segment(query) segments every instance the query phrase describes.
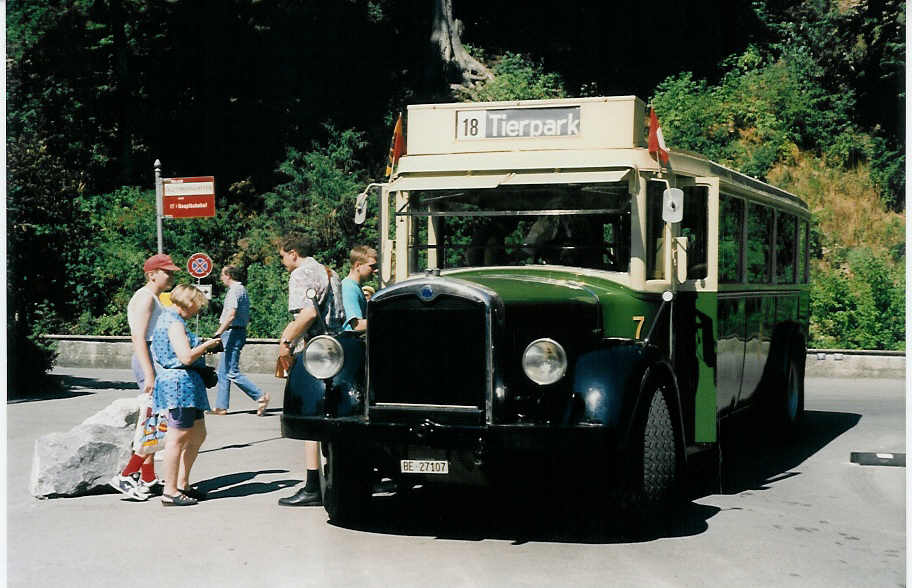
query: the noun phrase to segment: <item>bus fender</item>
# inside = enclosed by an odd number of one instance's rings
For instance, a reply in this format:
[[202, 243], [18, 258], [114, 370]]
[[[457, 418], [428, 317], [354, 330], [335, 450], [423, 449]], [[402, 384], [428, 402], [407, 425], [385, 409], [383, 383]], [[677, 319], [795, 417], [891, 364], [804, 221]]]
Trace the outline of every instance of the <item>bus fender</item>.
[[574, 372], [573, 393], [577, 408], [574, 412], [573, 423], [600, 424], [616, 430], [620, 450], [628, 445], [634, 429], [635, 419], [652, 382], [657, 378], [667, 382], [671, 397], [667, 399], [678, 438], [683, 439], [683, 421], [679, 389], [673, 368], [658, 348], [633, 341], [625, 341], [583, 354], [576, 362]]
[[772, 335], [770, 349], [762, 378], [762, 387], [766, 389], [779, 385], [788, 369], [789, 362], [793, 358], [797, 359], [803, 380], [806, 355], [806, 345], [804, 336], [798, 323], [792, 322], [785, 322], [776, 326]]
[[573, 392], [574, 406], [572, 424], [598, 424], [614, 429], [620, 428], [636, 402], [640, 380], [648, 365], [646, 350], [643, 345], [632, 341], [614, 342], [609, 346], [588, 352], [580, 356], [574, 366]]
[[364, 365], [365, 347], [362, 337], [340, 335], [337, 339], [342, 345], [345, 359], [342, 368], [338, 374], [329, 380], [314, 378], [303, 366], [303, 352], [297, 355], [287, 380], [284, 397], [283, 410], [285, 414], [310, 417], [324, 415], [330, 417], [349, 416], [363, 412], [364, 386]]

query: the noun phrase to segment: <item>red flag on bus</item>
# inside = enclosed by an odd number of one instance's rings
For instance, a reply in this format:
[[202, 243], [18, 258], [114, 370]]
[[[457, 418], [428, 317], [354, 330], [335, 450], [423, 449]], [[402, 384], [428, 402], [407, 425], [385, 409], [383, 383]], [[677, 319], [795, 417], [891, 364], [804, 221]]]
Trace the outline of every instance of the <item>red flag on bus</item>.
[[402, 115], [400, 112], [394, 128], [394, 132], [390, 147], [388, 164], [386, 170], [386, 175], [388, 178], [391, 174], [400, 157], [405, 153], [405, 144], [403, 134], [402, 119]]
[[667, 165], [669, 162], [669, 156], [660, 125], [656, 114], [654, 108], [650, 107], [650, 115], [648, 139], [648, 152], [658, 157], [662, 164]]

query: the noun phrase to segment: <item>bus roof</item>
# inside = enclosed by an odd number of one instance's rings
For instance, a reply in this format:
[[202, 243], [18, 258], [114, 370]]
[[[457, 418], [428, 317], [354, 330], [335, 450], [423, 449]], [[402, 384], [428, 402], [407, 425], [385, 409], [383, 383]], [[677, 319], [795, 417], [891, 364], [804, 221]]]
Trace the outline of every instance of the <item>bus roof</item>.
[[718, 176], [724, 187], [733, 187], [747, 193], [805, 211], [809, 208], [800, 198], [786, 191], [711, 161], [701, 155], [669, 148], [671, 168], [662, 170], [646, 149], [647, 119], [644, 101], [635, 96], [618, 96], [472, 103], [421, 104], [408, 106], [407, 133], [407, 153], [400, 161], [395, 178], [436, 176], [434, 183], [445, 183], [445, 178], [457, 179], [468, 175], [507, 173], [518, 171], [559, 174], [628, 169], [651, 172], [669, 171], [688, 176]]

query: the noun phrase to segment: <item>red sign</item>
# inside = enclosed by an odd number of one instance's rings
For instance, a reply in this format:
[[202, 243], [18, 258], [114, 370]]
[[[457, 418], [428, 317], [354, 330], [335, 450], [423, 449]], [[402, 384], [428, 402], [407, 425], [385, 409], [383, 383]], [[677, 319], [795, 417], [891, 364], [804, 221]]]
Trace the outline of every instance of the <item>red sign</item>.
[[167, 178], [162, 179], [163, 189], [163, 216], [173, 218], [215, 217], [215, 203], [214, 176], [203, 176], [201, 177]]
[[188, 258], [187, 269], [191, 276], [200, 279], [209, 275], [212, 271], [213, 267], [213, 263], [210, 257], [204, 253], [195, 253]]

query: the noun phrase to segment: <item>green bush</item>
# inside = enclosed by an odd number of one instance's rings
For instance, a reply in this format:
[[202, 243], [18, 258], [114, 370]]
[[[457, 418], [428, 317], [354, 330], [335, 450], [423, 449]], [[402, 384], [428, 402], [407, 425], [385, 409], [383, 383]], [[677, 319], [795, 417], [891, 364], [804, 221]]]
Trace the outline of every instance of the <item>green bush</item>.
[[457, 99], [481, 102], [494, 101], [562, 98], [567, 95], [562, 79], [558, 74], [545, 72], [542, 63], [524, 55], [508, 52], [495, 61], [491, 69], [494, 78], [467, 89], [456, 90]]
[[814, 272], [811, 283], [811, 334], [810, 347], [829, 348], [901, 350], [905, 348], [905, 284], [901, 268], [893, 268], [881, 257], [864, 248], [842, 252], [843, 262], [833, 269]]
[[[249, 191], [247, 203], [220, 205], [214, 218], [165, 220], [163, 226], [164, 249], [182, 269], [189, 255], [202, 251], [211, 256], [216, 268], [202, 283], [213, 284], [213, 300], [188, 326], [202, 335], [210, 335], [217, 327], [225, 290], [217, 278], [221, 266], [231, 263], [247, 269], [246, 285], [252, 300], [251, 337], [276, 338], [290, 318], [287, 311], [287, 273], [279, 262], [275, 240], [290, 231], [308, 234], [314, 241], [314, 257], [344, 276], [348, 269], [348, 252], [356, 243], [374, 245], [378, 242], [376, 198], [370, 204], [368, 220], [363, 226], [353, 224], [354, 200], [370, 180], [356, 158], [364, 143], [359, 133], [353, 130], [339, 131], [327, 124], [327, 141], [305, 152], [290, 148], [277, 171], [288, 180], [261, 197]], [[78, 334], [128, 335], [126, 308], [132, 294], [144, 284], [143, 261], [157, 249], [154, 190], [125, 186], [106, 195], [77, 195], [70, 204], [82, 219], [83, 242], [73, 250], [74, 262], [68, 269], [66, 287], [72, 293], [68, 306], [55, 309], [49, 302], [42, 307], [44, 316], [55, 316], [56, 324], [45, 330]], [[198, 283], [183, 270], [177, 274], [176, 283]], [[232, 186], [233, 190], [245, 190], [245, 186]]]
[[721, 65], [724, 74], [718, 84], [711, 86], [704, 80], [695, 80], [689, 71], [668, 78], [659, 84], [651, 101], [661, 121], [666, 142], [672, 148], [694, 151], [749, 175], [764, 179], [776, 163], [786, 162], [797, 149], [825, 157], [830, 165], [848, 169], [863, 161], [869, 162], [883, 202], [894, 209], [900, 208], [904, 184], [904, 154], [898, 150], [891, 150], [884, 139], [863, 131], [855, 124], [855, 98], [851, 91], [831, 92], [825, 87], [825, 71], [807, 49], [799, 46], [772, 51], [749, 47], [743, 54], [726, 59]]

